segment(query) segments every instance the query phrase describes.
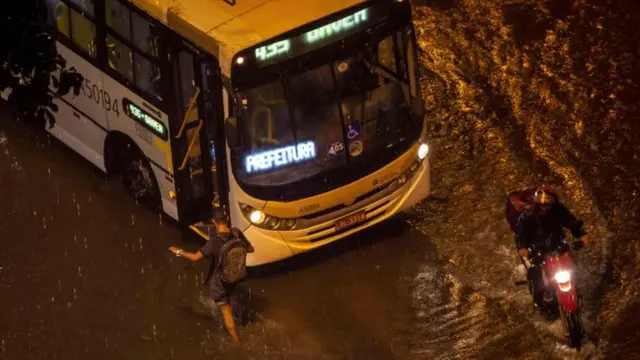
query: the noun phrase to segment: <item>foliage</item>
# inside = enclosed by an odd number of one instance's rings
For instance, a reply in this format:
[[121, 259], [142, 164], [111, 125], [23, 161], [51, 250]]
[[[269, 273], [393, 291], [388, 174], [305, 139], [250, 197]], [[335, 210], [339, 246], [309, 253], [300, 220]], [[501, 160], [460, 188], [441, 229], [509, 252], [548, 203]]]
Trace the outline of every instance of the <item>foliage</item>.
[[83, 78], [73, 67], [67, 69], [65, 60], [57, 52], [55, 39], [47, 33], [44, 25], [39, 22], [42, 2], [37, 0], [20, 0], [16, 1], [8, 1], [3, 5], [0, 20], [0, 33], [3, 37], [0, 41], [0, 91], [10, 90], [8, 104], [14, 116], [19, 119], [23, 119], [43, 128], [48, 123], [50, 127], [55, 123], [53, 113], [59, 111], [53, 100], [57, 97], [64, 96], [72, 90], [74, 95], [78, 96]]

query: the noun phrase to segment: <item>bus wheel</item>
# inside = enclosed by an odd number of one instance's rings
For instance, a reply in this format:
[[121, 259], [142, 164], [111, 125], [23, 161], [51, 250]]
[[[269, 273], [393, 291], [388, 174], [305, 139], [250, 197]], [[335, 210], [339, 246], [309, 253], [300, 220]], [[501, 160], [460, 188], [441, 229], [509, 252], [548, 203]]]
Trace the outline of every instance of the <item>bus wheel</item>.
[[155, 210], [160, 210], [160, 199], [158, 186], [153, 172], [147, 160], [145, 159], [133, 149], [129, 148], [128, 154], [125, 156], [122, 173], [122, 181], [125, 188], [136, 200], [145, 203], [150, 206]]

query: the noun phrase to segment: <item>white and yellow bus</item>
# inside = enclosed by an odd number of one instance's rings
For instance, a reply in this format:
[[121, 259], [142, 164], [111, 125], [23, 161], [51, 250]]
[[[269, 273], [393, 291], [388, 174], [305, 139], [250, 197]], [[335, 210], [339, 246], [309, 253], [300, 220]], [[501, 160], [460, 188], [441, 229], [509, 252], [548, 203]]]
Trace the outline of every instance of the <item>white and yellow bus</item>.
[[242, 230], [256, 250], [248, 260], [250, 267], [273, 262], [328, 244], [386, 219], [426, 198], [430, 190], [424, 107], [418, 80], [417, 48], [409, 1], [301, 0], [43, 0], [43, 14], [56, 36], [58, 52], [85, 77], [80, 96], [61, 97], [55, 125], [49, 132], [108, 174], [121, 174], [127, 190], [206, 238], [206, 224], [216, 206], [228, 210], [232, 225]]

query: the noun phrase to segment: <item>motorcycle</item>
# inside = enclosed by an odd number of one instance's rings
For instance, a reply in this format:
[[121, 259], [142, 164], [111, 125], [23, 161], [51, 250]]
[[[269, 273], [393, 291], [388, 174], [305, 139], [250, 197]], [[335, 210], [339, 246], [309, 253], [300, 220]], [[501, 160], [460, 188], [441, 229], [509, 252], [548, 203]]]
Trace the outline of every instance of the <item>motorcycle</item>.
[[[540, 276], [528, 276], [528, 280], [516, 282], [517, 285], [528, 285], [529, 292], [533, 295], [536, 288], [542, 291], [542, 300], [546, 309], [558, 311], [563, 324], [566, 339], [568, 346], [580, 351], [584, 334], [584, 331], [580, 317], [580, 297], [574, 281], [575, 266], [570, 245], [563, 238], [557, 246], [529, 247], [529, 258], [523, 259], [528, 275], [538, 271]], [[574, 250], [581, 248], [584, 244], [580, 241], [575, 241]], [[540, 280], [543, 284], [537, 284]]]

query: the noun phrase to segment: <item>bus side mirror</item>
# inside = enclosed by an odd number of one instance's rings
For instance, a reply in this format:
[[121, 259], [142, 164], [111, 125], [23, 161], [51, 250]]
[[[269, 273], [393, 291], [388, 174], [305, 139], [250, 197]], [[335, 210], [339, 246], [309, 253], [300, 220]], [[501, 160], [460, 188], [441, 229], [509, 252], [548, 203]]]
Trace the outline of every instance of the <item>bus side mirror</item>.
[[236, 148], [241, 145], [239, 132], [238, 129], [238, 119], [234, 117], [230, 117], [225, 120], [225, 134], [227, 142], [230, 148]]

